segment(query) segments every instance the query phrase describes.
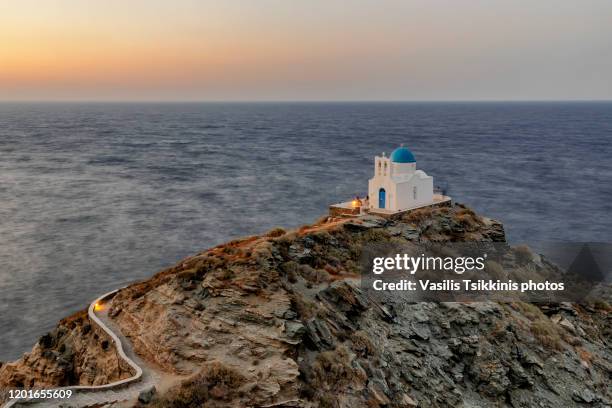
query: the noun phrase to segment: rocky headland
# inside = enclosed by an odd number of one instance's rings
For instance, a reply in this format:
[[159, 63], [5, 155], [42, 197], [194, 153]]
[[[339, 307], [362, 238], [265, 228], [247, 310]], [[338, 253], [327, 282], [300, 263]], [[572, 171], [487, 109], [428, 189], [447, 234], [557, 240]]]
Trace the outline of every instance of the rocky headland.
[[[291, 232], [276, 228], [263, 235], [235, 240], [190, 257], [142, 282], [136, 283], [116, 293], [108, 313], [140, 357], [161, 371], [181, 379], [144, 401], [126, 401], [124, 406], [177, 407], [485, 407], [489, 406], [536, 407], [611, 406], [612, 399], [611, 307], [607, 304], [545, 304], [477, 302], [467, 303], [399, 302], [380, 303], [359, 289], [359, 261], [363, 245], [380, 242], [420, 242], [505, 241], [503, 226], [461, 205], [415, 210], [394, 221], [371, 216], [358, 219], [325, 219]], [[0, 365], [0, 387], [46, 387], [76, 384], [101, 384], [128, 377], [132, 374], [101, 331], [95, 330], [84, 311], [61, 321], [55, 330], [41, 338], [31, 351], [18, 361]], [[548, 268], [552, 266], [526, 259], [527, 267]], [[526, 257], [524, 248], [515, 255]]]

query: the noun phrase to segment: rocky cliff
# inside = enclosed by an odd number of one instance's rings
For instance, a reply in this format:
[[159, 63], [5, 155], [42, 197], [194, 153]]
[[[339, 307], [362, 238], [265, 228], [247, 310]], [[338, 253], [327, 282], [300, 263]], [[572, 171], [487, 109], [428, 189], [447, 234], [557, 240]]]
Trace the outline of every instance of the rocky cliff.
[[100, 330], [90, 321], [86, 311], [80, 311], [72, 316], [62, 319], [54, 330], [41, 337], [30, 353], [26, 353], [22, 358], [15, 362], [0, 364], [0, 389], [13, 388], [38, 388], [73, 385], [100, 385], [132, 376], [131, 368], [117, 355], [116, 350], [107, 334]]
[[[264, 235], [237, 240], [209, 249], [116, 294], [109, 314], [132, 342], [138, 354], [165, 372], [183, 375], [185, 380], [153, 398], [149, 407], [229, 406], [362, 407], [512, 406], [516, 407], [605, 406], [611, 404], [612, 351], [610, 347], [610, 308], [607, 304], [587, 305], [564, 304], [536, 306], [524, 303], [413, 303], [376, 301], [359, 289], [359, 258], [364, 245], [379, 242], [472, 241], [505, 241], [502, 224], [478, 215], [461, 205], [445, 208], [416, 210], [394, 221], [373, 217], [358, 220], [324, 219], [314, 225], [288, 232], [278, 228]], [[49, 337], [43, 337], [32, 353], [15, 363], [0, 368], [0, 384], [49, 385], [67, 383], [93, 383], [127, 376], [111, 353], [104, 354], [104, 339], [88, 333], [83, 315], [65, 321]]]

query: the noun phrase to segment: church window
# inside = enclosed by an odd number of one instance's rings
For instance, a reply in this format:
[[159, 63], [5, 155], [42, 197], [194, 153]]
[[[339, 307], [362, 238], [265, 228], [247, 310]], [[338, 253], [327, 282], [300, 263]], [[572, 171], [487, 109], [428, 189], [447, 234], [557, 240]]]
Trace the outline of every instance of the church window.
[[417, 188], [415, 185], [413, 188], [413, 199], [415, 199], [416, 201], [417, 197]]

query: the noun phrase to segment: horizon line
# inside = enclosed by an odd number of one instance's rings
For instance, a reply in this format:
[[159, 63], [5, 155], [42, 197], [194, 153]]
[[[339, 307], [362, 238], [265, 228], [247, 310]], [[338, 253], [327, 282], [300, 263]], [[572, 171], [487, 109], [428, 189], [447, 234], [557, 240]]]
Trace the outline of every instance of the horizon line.
[[0, 100], [0, 104], [38, 103], [61, 104], [81, 103], [88, 104], [93, 103], [108, 104], [118, 104], [123, 103], [130, 104], [134, 103], [145, 104], [162, 104], [166, 103], [173, 104], [219, 104], [223, 103], [234, 104], [241, 104], [252, 103], [259, 104], [302, 103], [306, 104], [310, 103], [314, 104], [333, 103], [407, 103], [565, 103], [569, 102], [576, 103], [583, 103], [612, 102], [612, 99], [442, 99], [430, 100], [390, 99], [386, 100], [380, 99], [338, 99], [330, 100], [306, 99], [302, 100], [298, 99], [287, 99], [269, 100], [263, 99], [259, 100], [253, 99], [218, 100], [174, 99], [59, 99], [32, 99]]

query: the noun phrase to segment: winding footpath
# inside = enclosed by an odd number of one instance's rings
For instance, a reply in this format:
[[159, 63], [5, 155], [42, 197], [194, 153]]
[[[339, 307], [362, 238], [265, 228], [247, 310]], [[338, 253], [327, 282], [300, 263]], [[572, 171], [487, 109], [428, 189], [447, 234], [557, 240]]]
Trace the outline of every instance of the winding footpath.
[[3, 408], [14, 408], [23, 406], [40, 408], [64, 406], [69, 407], [84, 407], [134, 399], [143, 391], [159, 385], [162, 375], [154, 370], [145, 363], [135, 354], [130, 342], [121, 332], [114, 322], [108, 316], [106, 306], [101, 313], [96, 314], [96, 305], [102, 305], [114, 297], [118, 289], [101, 296], [92, 302], [88, 309], [88, 317], [112, 339], [119, 355], [136, 373], [132, 376], [112, 383], [96, 386], [73, 386], [54, 388], [52, 390], [72, 390], [74, 394], [68, 399], [18, 399], [12, 400], [5, 404]]

